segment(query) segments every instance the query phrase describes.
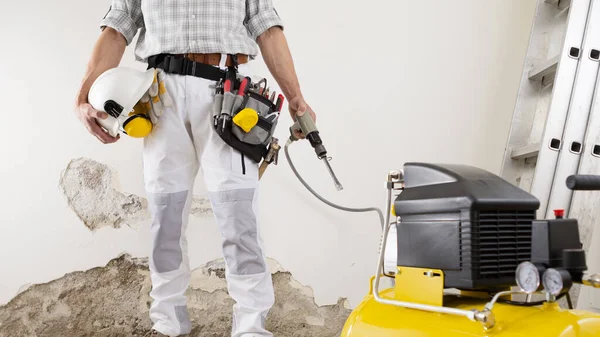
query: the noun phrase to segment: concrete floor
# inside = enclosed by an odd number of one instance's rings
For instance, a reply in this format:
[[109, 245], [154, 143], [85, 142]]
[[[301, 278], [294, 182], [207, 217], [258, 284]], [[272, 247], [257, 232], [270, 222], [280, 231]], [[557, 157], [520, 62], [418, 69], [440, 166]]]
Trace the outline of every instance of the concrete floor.
[[[33, 286], [21, 293], [6, 305], [0, 308], [0, 337], [34, 336], [39, 337], [85, 337], [142, 336], [152, 327], [148, 316], [150, 284], [147, 261], [131, 258], [126, 254], [111, 261], [105, 266], [82, 272], [74, 272], [52, 282]], [[276, 294], [276, 302], [267, 320], [267, 327], [278, 337], [338, 337], [351, 310], [345, 307], [346, 302], [341, 298], [336, 305], [319, 307], [315, 304], [310, 289], [299, 285], [287, 271], [274, 270], [273, 278]], [[192, 337], [227, 337], [231, 327], [231, 314], [233, 302], [227, 293], [222, 260], [210, 263], [194, 271], [188, 292], [190, 317], [193, 325]]]

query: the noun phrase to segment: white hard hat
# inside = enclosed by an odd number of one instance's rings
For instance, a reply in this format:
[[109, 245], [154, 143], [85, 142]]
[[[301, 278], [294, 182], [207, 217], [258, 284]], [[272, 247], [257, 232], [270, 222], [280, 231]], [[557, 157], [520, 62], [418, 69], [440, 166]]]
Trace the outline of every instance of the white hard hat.
[[88, 100], [94, 109], [107, 112], [109, 116], [106, 120], [98, 119], [98, 122], [114, 137], [118, 132], [120, 127], [128, 134], [134, 137], [142, 137], [148, 134], [152, 128], [152, 124], [148, 116], [143, 115], [131, 114], [135, 106], [150, 87], [154, 79], [154, 70], [150, 69], [142, 71], [127, 67], [115, 67], [104, 72], [95, 80], [88, 94]]

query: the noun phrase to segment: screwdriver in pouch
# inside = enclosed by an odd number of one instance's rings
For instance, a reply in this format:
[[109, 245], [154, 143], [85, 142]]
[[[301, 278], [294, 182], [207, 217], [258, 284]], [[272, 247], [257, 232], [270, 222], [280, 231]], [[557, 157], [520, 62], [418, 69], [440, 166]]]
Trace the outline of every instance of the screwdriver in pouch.
[[215, 93], [215, 95], [213, 105], [213, 114], [214, 122], [216, 125], [217, 121], [216, 118], [219, 114], [223, 101], [223, 85], [222, 81], [219, 81], [216, 86]]
[[279, 94], [276, 104], [276, 108], [275, 111], [280, 112], [282, 108], [284, 100], [284, 96], [281, 94]]
[[233, 104], [231, 112], [232, 112], [232, 115], [235, 114], [241, 105], [249, 87], [250, 79], [249, 77], [245, 77], [242, 81], [239, 88], [237, 95], [235, 96], [235, 100]]
[[229, 119], [229, 114], [231, 110], [234, 100], [235, 96], [232, 92], [233, 88], [233, 84], [231, 80], [227, 79], [224, 84], [224, 88], [223, 101], [221, 113], [220, 117], [220, 121], [222, 124], [223, 132], [225, 129], [226, 119]]

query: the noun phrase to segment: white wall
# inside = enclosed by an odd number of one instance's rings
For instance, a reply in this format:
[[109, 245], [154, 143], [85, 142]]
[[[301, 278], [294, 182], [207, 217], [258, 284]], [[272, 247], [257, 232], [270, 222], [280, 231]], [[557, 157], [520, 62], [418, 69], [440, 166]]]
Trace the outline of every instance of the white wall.
[[[498, 172], [516, 96], [534, 8], [535, 0], [489, 0], [431, 1], [381, 0], [363, 1], [281, 0], [274, 2], [287, 25], [286, 30], [306, 98], [316, 111], [323, 138], [333, 159], [332, 164], [346, 190], [336, 192], [325, 169], [305, 142], [293, 145], [291, 154], [307, 181], [332, 200], [349, 206], [384, 206], [383, 181], [388, 170], [400, 168], [404, 161], [462, 162]], [[10, 300], [23, 285], [50, 281], [72, 271], [103, 265], [122, 252], [144, 257], [149, 249], [148, 221], [138, 230], [104, 228], [92, 234], [69, 208], [58, 187], [59, 175], [73, 157], [90, 157], [119, 171], [123, 191], [144, 195], [141, 173], [141, 141], [125, 138], [113, 145], [102, 145], [85, 130], [72, 113], [72, 104], [92, 46], [99, 33], [98, 26], [111, 1], [40, 1], [7, 2], [3, 7], [0, 29], [2, 33], [0, 87], [2, 101], [0, 195], [0, 305]], [[368, 279], [374, 271], [379, 232], [376, 214], [347, 214], [325, 207], [302, 187], [289, 169], [282, 152], [279, 165], [264, 177], [261, 205], [263, 233], [267, 252], [302, 283], [314, 288], [317, 304], [333, 303], [340, 297], [349, 297], [352, 307], [359, 303], [368, 288]], [[188, 230], [192, 268], [220, 256], [219, 237], [214, 222], [192, 218]], [[133, 54], [129, 47], [122, 64], [144, 67], [132, 61]], [[285, 139], [289, 119], [282, 120], [277, 136]], [[267, 74], [264, 65], [257, 61], [255, 74]]]

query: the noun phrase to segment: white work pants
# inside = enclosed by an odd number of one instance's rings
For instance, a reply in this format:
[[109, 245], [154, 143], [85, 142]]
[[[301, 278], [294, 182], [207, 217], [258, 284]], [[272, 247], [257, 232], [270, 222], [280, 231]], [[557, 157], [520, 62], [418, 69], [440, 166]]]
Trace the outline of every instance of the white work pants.
[[[214, 90], [209, 87], [213, 81], [195, 77], [166, 74], [165, 81], [166, 88], [173, 100], [173, 107], [166, 108], [150, 135], [144, 139], [144, 177], [152, 218], [151, 230], [153, 243], [149, 261], [152, 285], [150, 317], [154, 324], [153, 328], [168, 336], [184, 335], [192, 331], [185, 294], [189, 285], [190, 271], [187, 249], [186, 231], [192, 196], [192, 188], [197, 172], [201, 169], [222, 238], [222, 251], [226, 264], [226, 275], [229, 293], [236, 303], [233, 308], [232, 337], [246, 337], [273, 336], [265, 328], [265, 318], [274, 302], [272, 280], [262, 251], [257, 227], [256, 204], [258, 188], [258, 164], [246, 158], [222, 141], [212, 127], [212, 108]], [[244, 64], [238, 67], [243, 74]]]

